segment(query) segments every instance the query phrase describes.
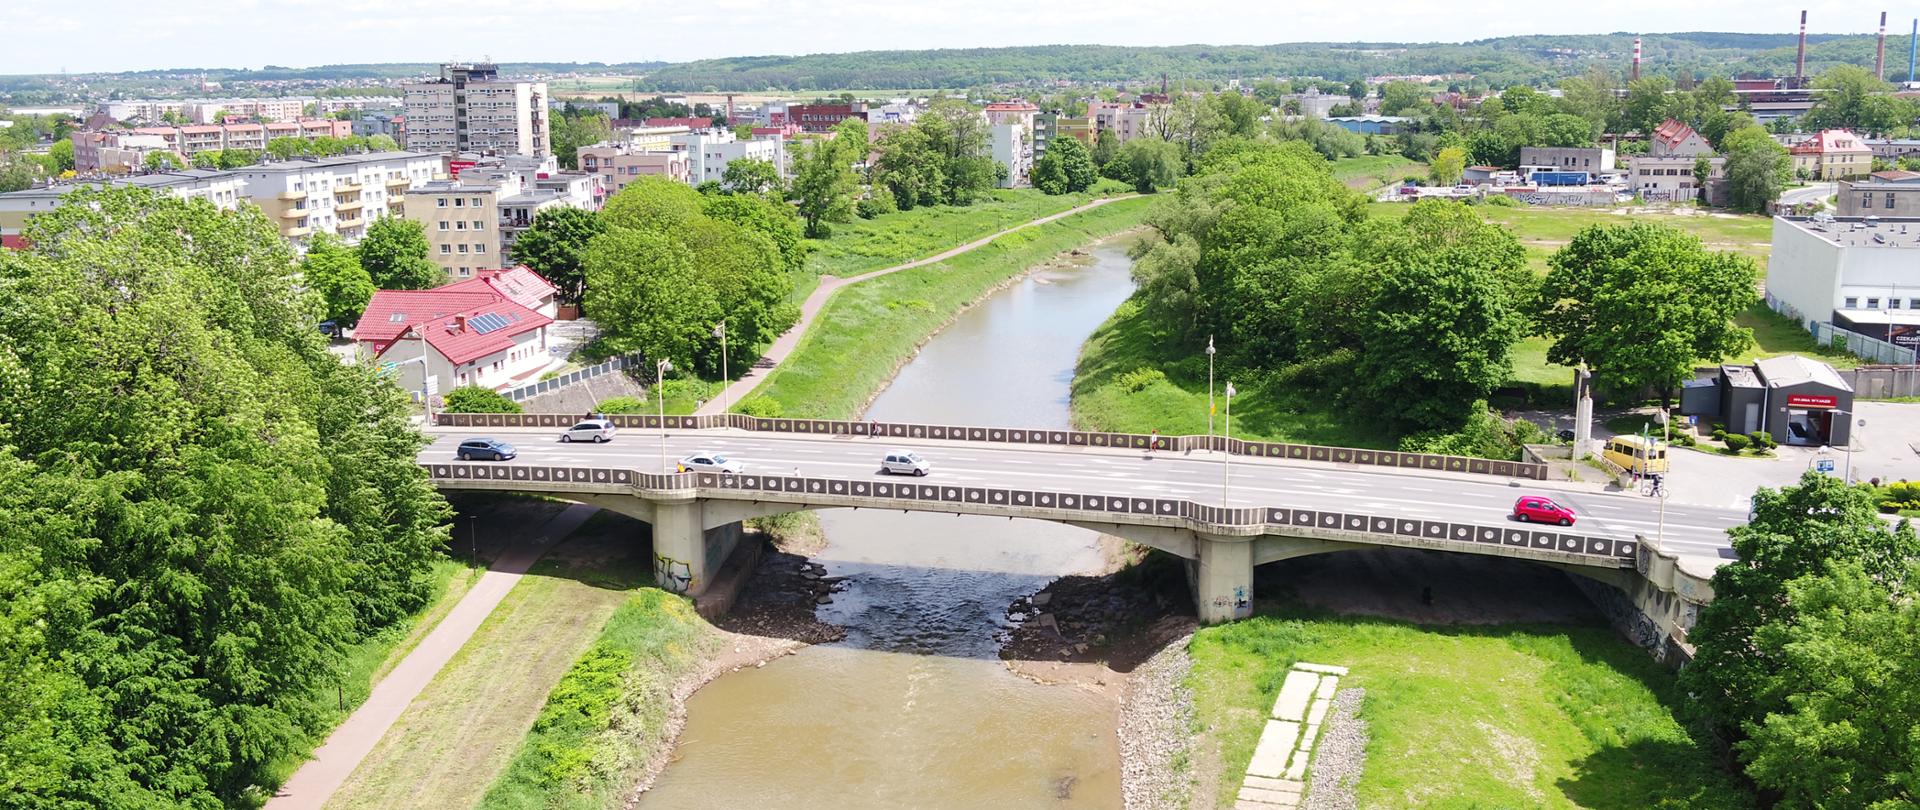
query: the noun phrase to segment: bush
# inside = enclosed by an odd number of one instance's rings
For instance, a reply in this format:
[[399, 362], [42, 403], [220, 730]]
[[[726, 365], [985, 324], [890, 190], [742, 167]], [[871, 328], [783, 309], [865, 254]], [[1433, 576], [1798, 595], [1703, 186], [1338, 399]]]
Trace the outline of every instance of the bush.
[[1710, 436], [1717, 441], [1723, 441], [1727, 438], [1727, 434], [1725, 430], [1717, 426], [1716, 426]]
[[898, 210], [894, 195], [890, 189], [883, 185], [877, 185], [870, 191], [870, 196], [856, 203], [856, 215], [863, 219], [872, 219], [880, 215], [894, 212]]
[[735, 411], [749, 416], [761, 418], [776, 418], [782, 415], [783, 409], [779, 402], [765, 395], [756, 395], [743, 400], [734, 407]]
[[1520, 207], [1520, 203], [1512, 198], [1504, 195], [1490, 195], [1484, 198], [1485, 204], [1498, 207], [1507, 207], [1511, 208]]
[[1134, 191], [1132, 184], [1115, 179], [1102, 177], [1089, 189], [1089, 193], [1097, 197], [1107, 197], [1131, 193]]
[[630, 396], [617, 396], [601, 400], [596, 407], [596, 412], [604, 414], [639, 414], [648, 412], [647, 402], [639, 398]]
[[490, 389], [477, 386], [465, 386], [449, 391], [445, 397], [444, 411], [451, 413], [519, 413], [523, 410], [519, 404]]
[[1751, 442], [1748, 436], [1737, 434], [1725, 434], [1724, 441], [1729, 452], [1738, 453], [1747, 449]]
[[1762, 450], [1770, 449], [1777, 447], [1777, 443], [1769, 433], [1757, 431], [1748, 435], [1753, 447]]
[[1128, 393], [1137, 393], [1156, 384], [1166, 380], [1164, 373], [1158, 369], [1152, 368], [1141, 368], [1123, 374], [1119, 377], [1118, 382], [1122, 389]]
[[1499, 460], [1519, 460], [1522, 455], [1521, 444], [1536, 443], [1541, 436], [1538, 427], [1524, 420], [1506, 420], [1479, 403], [1475, 412], [1459, 430], [1454, 432], [1426, 431], [1407, 436], [1398, 444], [1398, 451], [1405, 452], [1487, 458]]

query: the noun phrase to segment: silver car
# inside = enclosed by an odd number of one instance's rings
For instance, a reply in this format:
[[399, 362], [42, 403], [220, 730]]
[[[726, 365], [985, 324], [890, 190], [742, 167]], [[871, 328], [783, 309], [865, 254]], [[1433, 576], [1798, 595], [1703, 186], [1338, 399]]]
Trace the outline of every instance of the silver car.
[[602, 419], [587, 419], [579, 422], [564, 432], [560, 438], [561, 442], [589, 441], [599, 443], [610, 441], [616, 435], [616, 427], [610, 420]]
[[891, 450], [884, 456], [881, 467], [882, 472], [888, 474], [903, 474], [919, 476], [929, 475], [932, 467], [931, 463], [912, 451], [904, 450]]
[[679, 472], [716, 472], [734, 474], [743, 473], [744, 465], [739, 461], [714, 452], [702, 451], [679, 460]]

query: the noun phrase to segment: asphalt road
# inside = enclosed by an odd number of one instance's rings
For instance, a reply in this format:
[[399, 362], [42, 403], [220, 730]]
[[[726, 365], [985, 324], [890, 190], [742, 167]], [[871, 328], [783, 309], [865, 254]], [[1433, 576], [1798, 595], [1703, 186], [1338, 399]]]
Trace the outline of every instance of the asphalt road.
[[[1126, 450], [885, 439], [807, 437], [730, 431], [673, 431], [666, 440], [666, 470], [681, 457], [702, 450], [718, 451], [743, 463], [747, 473], [881, 479], [879, 459], [890, 448], [914, 449], [933, 464], [930, 482], [1150, 497], [1178, 497], [1220, 504], [1227, 473], [1221, 454], [1173, 455]], [[1233, 506], [1337, 509], [1369, 514], [1498, 525], [1508, 520], [1514, 500], [1522, 494], [1547, 494], [1579, 515], [1575, 530], [1599, 535], [1656, 537], [1661, 529], [1657, 501], [1640, 495], [1602, 492], [1487, 476], [1368, 469], [1277, 459], [1234, 457], [1226, 503]], [[432, 426], [425, 431], [436, 440], [418, 456], [422, 463], [452, 461], [458, 441], [484, 435], [514, 444], [519, 457], [504, 464], [624, 467], [646, 472], [662, 472], [660, 437], [656, 432], [630, 428], [607, 444], [560, 443], [556, 429], [458, 428]], [[1745, 521], [1744, 510], [1669, 503], [1665, 511], [1664, 547], [1681, 556], [1718, 560], [1734, 558], [1724, 530]]]

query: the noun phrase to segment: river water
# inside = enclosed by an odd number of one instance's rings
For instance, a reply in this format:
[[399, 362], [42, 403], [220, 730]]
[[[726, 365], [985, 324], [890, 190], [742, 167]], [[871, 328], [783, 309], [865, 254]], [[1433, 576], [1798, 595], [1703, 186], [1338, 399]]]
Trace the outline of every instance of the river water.
[[[1062, 574], [1088, 572], [1102, 565], [1095, 533], [1055, 524], [974, 517], [831, 510], [820, 513], [829, 544], [815, 559], [851, 585], [818, 615], [848, 630], [844, 642], [812, 647], [757, 669], [725, 675], [695, 693], [674, 760], [641, 802], [642, 808], [924, 808], [1118, 808], [1121, 803], [1115, 708], [1109, 699], [1068, 686], [1042, 686], [1011, 674], [996, 656], [1006, 606]], [[1131, 293], [1130, 262], [1120, 245], [1095, 246], [1091, 264], [1039, 271], [972, 308], [928, 343], [872, 405], [867, 415], [878, 420], [1066, 428], [1072, 371], [1083, 340]]]

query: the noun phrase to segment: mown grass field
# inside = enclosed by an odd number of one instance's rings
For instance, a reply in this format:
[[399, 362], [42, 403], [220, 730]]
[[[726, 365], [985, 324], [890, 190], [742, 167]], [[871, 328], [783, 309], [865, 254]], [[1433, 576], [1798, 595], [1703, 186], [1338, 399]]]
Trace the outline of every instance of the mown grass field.
[[783, 415], [823, 418], [850, 418], [926, 340], [960, 310], [1008, 279], [1063, 252], [1140, 224], [1152, 199], [1148, 197], [1121, 200], [1041, 226], [1009, 234], [979, 248], [945, 261], [896, 273], [842, 288], [828, 303], [794, 352], [753, 393], [780, 402]]
[[1340, 159], [1332, 162], [1332, 176], [1355, 190], [1370, 191], [1411, 175], [1425, 175], [1428, 169], [1427, 165], [1396, 154], [1370, 155]]
[[1421, 626], [1395, 620], [1328, 615], [1299, 607], [1263, 603], [1254, 619], [1199, 630], [1189, 645], [1194, 664], [1186, 684], [1194, 691], [1201, 760], [1218, 764], [1217, 806], [1229, 807], [1287, 668], [1297, 661], [1339, 664], [1351, 670], [1340, 686], [1367, 689], [1361, 713], [1370, 737], [1357, 794], [1359, 806], [1381, 808], [1598, 808], [1624, 810], [1749, 807], [1753, 799], [1717, 765], [1709, 749], [1674, 718], [1684, 697], [1670, 674], [1607, 627], [1594, 625]]
[[922, 207], [832, 226], [834, 231], [827, 239], [807, 240], [811, 248], [804, 277], [797, 279], [793, 301], [805, 300], [824, 275], [846, 278], [931, 256], [1020, 224], [1071, 209], [1097, 198], [1090, 194], [1046, 195], [1031, 188], [994, 190], [973, 205]]

